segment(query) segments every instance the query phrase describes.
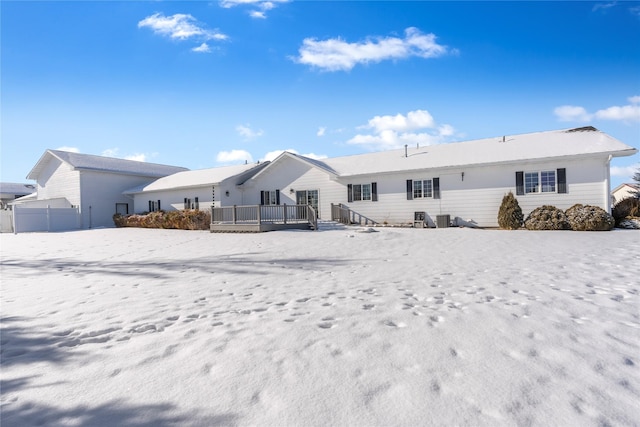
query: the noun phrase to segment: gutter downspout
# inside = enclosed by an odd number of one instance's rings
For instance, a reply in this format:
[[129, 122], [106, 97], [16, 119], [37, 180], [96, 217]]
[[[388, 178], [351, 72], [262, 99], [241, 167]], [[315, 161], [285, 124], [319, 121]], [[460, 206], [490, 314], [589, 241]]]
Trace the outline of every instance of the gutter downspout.
[[604, 205], [606, 213], [611, 213], [611, 200], [610, 177], [610, 162], [613, 156], [609, 155], [605, 164], [606, 168], [605, 185], [605, 201]]

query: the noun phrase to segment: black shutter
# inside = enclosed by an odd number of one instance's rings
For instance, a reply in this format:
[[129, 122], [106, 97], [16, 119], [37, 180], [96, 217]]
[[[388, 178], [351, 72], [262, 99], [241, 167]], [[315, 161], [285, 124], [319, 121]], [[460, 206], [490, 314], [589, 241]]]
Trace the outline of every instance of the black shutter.
[[348, 195], [347, 200], [348, 198], [348, 202], [353, 202], [353, 186], [352, 184], [348, 184], [347, 187]]
[[440, 199], [440, 185], [439, 178], [433, 178], [433, 198], [436, 199]]
[[152, 201], [149, 201], [148, 204], [148, 211], [151, 212], [153, 211]]
[[516, 195], [523, 195], [525, 194], [524, 187], [524, 174], [522, 171], [518, 171], [517, 173], [516, 171]]
[[158, 204], [157, 205], [158, 211], [161, 210], [161, 201], [159, 200], [157, 202]]
[[187, 198], [184, 198], [183, 204], [183, 208], [186, 209], [188, 209]]
[[407, 200], [413, 200], [413, 189], [412, 180], [407, 180], [406, 183], [406, 194]]
[[260, 204], [263, 205], [265, 204], [265, 193], [266, 192], [262, 191], [260, 193]]
[[276, 205], [280, 205], [280, 190], [276, 190]]
[[378, 201], [377, 187], [377, 183], [376, 182], [372, 182], [371, 185], [371, 193], [372, 201]]
[[567, 193], [566, 176], [566, 169], [564, 168], [558, 168], [557, 171], [557, 192], [560, 193]]

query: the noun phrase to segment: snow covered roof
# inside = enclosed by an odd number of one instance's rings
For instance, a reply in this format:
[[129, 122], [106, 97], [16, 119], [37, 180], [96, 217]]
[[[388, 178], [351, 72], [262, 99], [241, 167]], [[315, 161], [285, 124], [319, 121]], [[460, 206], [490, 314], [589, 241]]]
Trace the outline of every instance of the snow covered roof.
[[0, 193], [4, 194], [19, 195], [26, 195], [34, 193], [36, 190], [34, 184], [14, 183], [4, 182], [0, 182]]
[[232, 178], [236, 180], [235, 184], [240, 184], [255, 174], [268, 164], [268, 162], [257, 164], [247, 164], [179, 172], [159, 179], [151, 183], [133, 188], [124, 192], [126, 194], [131, 194], [191, 187], [207, 186], [217, 184]]
[[332, 158], [313, 162], [321, 163], [342, 177], [368, 174], [477, 165], [527, 161], [531, 160], [601, 154], [615, 157], [632, 155], [639, 151], [590, 126], [589, 127], [503, 136], [464, 142], [448, 143], [418, 147], [407, 147], [406, 155], [403, 149]]
[[54, 150], [46, 150], [43, 155], [28, 175], [26, 179], [37, 179], [43, 169], [52, 157], [70, 165], [76, 170], [87, 170], [150, 177], [163, 177], [178, 172], [188, 170], [188, 168], [144, 162], [120, 159], [116, 158]]

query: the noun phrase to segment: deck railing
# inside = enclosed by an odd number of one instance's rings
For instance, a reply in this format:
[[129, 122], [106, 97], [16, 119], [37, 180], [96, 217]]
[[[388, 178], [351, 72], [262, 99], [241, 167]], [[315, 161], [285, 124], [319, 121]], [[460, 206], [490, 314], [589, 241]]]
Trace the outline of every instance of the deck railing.
[[377, 222], [369, 218], [354, 211], [347, 207], [342, 204], [334, 205], [336, 204], [331, 204], [331, 209], [332, 221], [336, 221], [345, 224], [349, 225], [353, 224], [366, 225], [376, 225]]
[[309, 205], [285, 205], [260, 205], [216, 207], [212, 207], [212, 224], [299, 224], [308, 223], [312, 228], [317, 230], [317, 214], [314, 208]]

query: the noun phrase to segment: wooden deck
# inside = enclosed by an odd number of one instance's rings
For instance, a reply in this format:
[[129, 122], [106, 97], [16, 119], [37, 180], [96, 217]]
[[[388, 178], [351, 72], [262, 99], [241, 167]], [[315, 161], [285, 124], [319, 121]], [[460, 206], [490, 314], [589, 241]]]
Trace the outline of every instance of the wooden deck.
[[285, 205], [262, 205], [240, 206], [216, 207], [212, 208], [210, 232], [261, 232], [292, 229], [317, 230], [317, 213], [310, 205]]

